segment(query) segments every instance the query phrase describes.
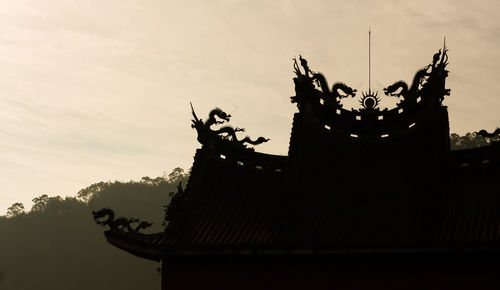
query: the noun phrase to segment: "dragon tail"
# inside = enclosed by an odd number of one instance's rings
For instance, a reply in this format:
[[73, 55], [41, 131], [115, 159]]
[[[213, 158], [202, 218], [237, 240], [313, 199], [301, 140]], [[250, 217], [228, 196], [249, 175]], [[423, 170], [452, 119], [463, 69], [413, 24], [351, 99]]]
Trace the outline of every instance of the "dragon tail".
[[247, 143], [253, 145], [258, 145], [266, 142], [270, 140], [270, 139], [262, 137], [260, 137], [255, 140], [250, 140], [252, 139], [248, 136], [241, 140], [241, 143]]

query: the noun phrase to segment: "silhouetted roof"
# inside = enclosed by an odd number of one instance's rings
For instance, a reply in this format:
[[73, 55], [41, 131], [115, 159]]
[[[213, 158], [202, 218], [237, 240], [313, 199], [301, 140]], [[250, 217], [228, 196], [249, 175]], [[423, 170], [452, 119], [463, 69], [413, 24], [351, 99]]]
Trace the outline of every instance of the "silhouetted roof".
[[[202, 189], [186, 188], [189, 196], [188, 209], [180, 229], [170, 228], [166, 232], [151, 235], [133, 234], [111, 231], [107, 232], [108, 242], [141, 257], [158, 260], [165, 255], [235, 254], [315, 254], [438, 251], [463, 250], [482, 250], [490, 248], [500, 248], [500, 198], [498, 190], [488, 192], [492, 182], [484, 172], [488, 171], [498, 176], [500, 146], [495, 145], [490, 148], [470, 150], [469, 154], [486, 150], [495, 151], [497, 159], [488, 164], [480, 164], [481, 168], [472, 169], [459, 166], [453, 168], [454, 175], [450, 183], [452, 190], [449, 195], [441, 196], [439, 207], [433, 211], [422, 205], [426, 202], [418, 202], [418, 196], [412, 199], [401, 193], [401, 188], [388, 188], [387, 194], [346, 196], [335, 192], [334, 186], [329, 194], [309, 192], [303, 195], [289, 196], [290, 192], [283, 192], [283, 172], [239, 166], [209, 151], [199, 150], [195, 158], [204, 164], [195, 164], [190, 184], [195, 184]], [[200, 167], [212, 169], [208, 172], [195, 172]], [[475, 169], [477, 173], [463, 172]]]
[[190, 179], [182, 197], [174, 201], [169, 215], [172, 219], [164, 233], [148, 235], [111, 230], [105, 233], [111, 244], [141, 257], [158, 260], [167, 255], [192, 255], [215, 254], [219, 255], [272, 254], [298, 255], [400, 252], [496, 251], [500, 249], [500, 152], [500, 142], [481, 148], [450, 152], [448, 113], [442, 101], [451, 91], [445, 88], [447, 57], [445, 48], [434, 56], [433, 63], [418, 71], [410, 87], [401, 80], [383, 90], [389, 96], [402, 96], [402, 101], [392, 110], [379, 110], [377, 93], [370, 91], [363, 94], [361, 109], [348, 111], [341, 107], [339, 90], [352, 97], [356, 91], [341, 83], [335, 83], [330, 92], [323, 75], [312, 72], [301, 57], [304, 73], [295, 65], [295, 95], [292, 99], [300, 111], [294, 115], [288, 157], [259, 153], [247, 148], [247, 144], [259, 144], [268, 140], [264, 138], [239, 140], [235, 134], [239, 129], [228, 126], [215, 130], [210, 126], [229, 121], [230, 116], [219, 109], [212, 110], [207, 121], [200, 120], [193, 111], [193, 125], [203, 146], [196, 153]]

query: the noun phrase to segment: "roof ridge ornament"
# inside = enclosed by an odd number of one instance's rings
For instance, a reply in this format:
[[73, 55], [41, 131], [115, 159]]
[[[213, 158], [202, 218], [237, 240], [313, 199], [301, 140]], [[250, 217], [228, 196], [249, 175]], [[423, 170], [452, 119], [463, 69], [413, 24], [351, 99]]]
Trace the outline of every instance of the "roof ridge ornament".
[[380, 98], [378, 96], [378, 91], [372, 91], [371, 88], [371, 28], [369, 28], [368, 35], [368, 68], [369, 88], [368, 92], [363, 92], [362, 95], [361, 99], [359, 101], [363, 109], [377, 109], [378, 106], [380, 102]]
[[[109, 226], [111, 231], [118, 231], [132, 233], [139, 233], [140, 229], [145, 229], [150, 227], [154, 224], [144, 221], [141, 222], [138, 218], [127, 218], [121, 217], [115, 219], [115, 215], [113, 210], [109, 208], [103, 208], [99, 210], [92, 212], [93, 218], [95, 222], [99, 225], [104, 226]], [[139, 223], [134, 229], [130, 226], [134, 223]], [[107, 219], [102, 219], [107, 216]]]
[[378, 109], [378, 106], [380, 102], [380, 97], [378, 97], [378, 91], [371, 91], [369, 88], [369, 91], [365, 93], [365, 92], [362, 93], [362, 97], [359, 101], [363, 108], [364, 109]]
[[228, 142], [232, 145], [236, 145], [243, 148], [251, 149], [253, 148], [247, 148], [246, 143], [252, 145], [258, 145], [269, 141], [270, 139], [262, 137], [253, 140], [248, 136], [240, 140], [236, 136], [236, 132], [244, 132], [245, 128], [233, 127], [229, 125], [225, 125], [217, 129], [212, 129], [212, 125], [221, 125], [230, 121], [231, 115], [226, 113], [221, 109], [216, 107], [210, 111], [209, 116], [205, 121], [198, 118], [194, 110], [192, 103], [190, 102], [193, 118], [191, 127], [197, 130], [198, 135], [197, 140], [203, 145], [213, 146], [218, 142]]
[[481, 130], [477, 132], [473, 132], [477, 135], [487, 138], [495, 138], [500, 136], [500, 129], [498, 126], [495, 131], [491, 133], [490, 133], [484, 129]]
[[309, 67], [306, 59], [299, 55], [300, 64], [305, 72], [303, 74], [298, 63], [297, 58], [293, 58], [293, 65], [296, 76], [293, 80], [295, 84], [295, 91], [296, 95], [291, 97], [291, 103], [297, 103], [298, 111], [311, 113], [314, 111], [322, 104], [329, 109], [337, 109], [342, 107], [340, 100], [347, 97], [355, 97], [357, 90], [352, 88], [341, 82], [335, 82], [330, 90], [325, 77], [319, 72], [313, 72]]
[[[314, 72], [309, 68], [307, 60], [300, 55], [298, 59], [294, 57], [293, 62], [294, 72], [296, 76], [293, 79], [295, 86], [295, 95], [291, 97], [291, 102], [296, 103], [300, 113], [314, 117], [322, 116], [325, 112], [328, 114], [334, 114], [343, 107], [341, 101], [342, 98], [355, 96], [356, 90], [351, 88], [344, 84], [337, 82], [330, 89], [325, 77], [320, 72]], [[401, 101], [395, 106], [400, 107], [413, 107], [422, 100], [426, 100], [442, 104], [444, 97], [450, 95], [450, 90], [445, 88], [445, 80], [448, 75], [448, 71], [446, 67], [448, 63], [448, 58], [445, 38], [443, 46], [438, 52], [434, 54], [430, 63], [416, 72], [410, 86], [404, 81], [398, 81], [383, 89], [384, 94], [388, 96], [401, 98]], [[381, 111], [380, 106], [381, 98], [378, 91], [371, 89], [371, 28], [369, 31], [369, 44], [368, 69], [369, 87], [367, 92], [363, 92], [362, 96], [359, 100], [361, 106], [360, 110], [367, 112], [370, 110], [375, 111]]]
[[368, 54], [369, 62], [368, 68], [369, 84], [369, 89], [368, 93], [372, 92], [371, 91], [371, 30], [369, 27], [369, 41], [368, 45], [369, 55]]
[[396, 105], [399, 107], [416, 102], [419, 96], [433, 90], [438, 94], [438, 100], [441, 104], [445, 96], [450, 96], [450, 89], [446, 89], [444, 86], [444, 81], [448, 74], [448, 70], [445, 69], [448, 64], [448, 56], [447, 54], [448, 50], [446, 46], [446, 37], [444, 40], [443, 48], [438, 50], [438, 52], [434, 54], [431, 63], [417, 71], [410, 86], [406, 82], [401, 80], [394, 83], [383, 89], [385, 95], [395, 97], [402, 97], [402, 100]]

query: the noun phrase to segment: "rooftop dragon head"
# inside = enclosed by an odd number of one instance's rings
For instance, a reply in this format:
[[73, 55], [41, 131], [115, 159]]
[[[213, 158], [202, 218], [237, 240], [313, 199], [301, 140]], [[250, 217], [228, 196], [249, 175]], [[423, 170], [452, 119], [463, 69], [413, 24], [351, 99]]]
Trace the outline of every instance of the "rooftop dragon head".
[[[355, 97], [357, 92], [357, 90], [352, 88], [341, 82], [338, 82], [334, 84], [332, 88], [332, 93], [335, 99], [339, 98], [338, 99], [350, 97]], [[342, 92], [343, 94], [339, 93]]]

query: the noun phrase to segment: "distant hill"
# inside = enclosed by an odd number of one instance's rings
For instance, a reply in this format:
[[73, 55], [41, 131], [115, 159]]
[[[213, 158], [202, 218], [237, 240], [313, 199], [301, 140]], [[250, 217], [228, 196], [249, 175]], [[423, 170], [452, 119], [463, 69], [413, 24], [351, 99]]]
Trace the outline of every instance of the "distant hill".
[[105, 207], [112, 208], [118, 216], [134, 217], [154, 223], [153, 227], [144, 232], [157, 232], [163, 230], [164, 206], [170, 202], [169, 192], [177, 191], [178, 182], [187, 183], [187, 174], [177, 167], [169, 176], [155, 178], [143, 177], [140, 181], [120, 182], [99, 182], [81, 190], [76, 197], [61, 198], [44, 195], [34, 199], [34, 205], [30, 212], [22, 213], [22, 207], [12, 208], [8, 216], [0, 217], [0, 290], [36, 290], [141, 289], [160, 289], [160, 276], [157, 272], [158, 263], [138, 258], [114, 247], [107, 243], [103, 234], [105, 228], [95, 225], [90, 212]]

